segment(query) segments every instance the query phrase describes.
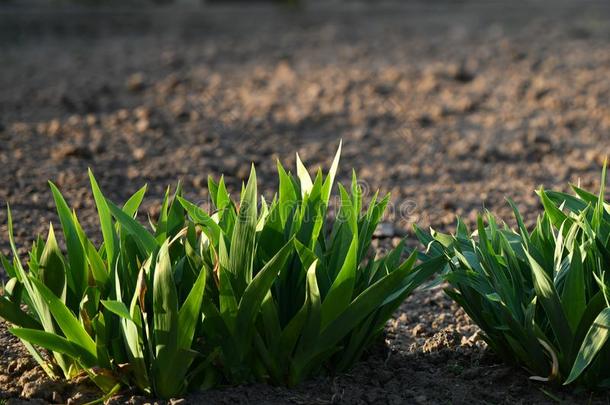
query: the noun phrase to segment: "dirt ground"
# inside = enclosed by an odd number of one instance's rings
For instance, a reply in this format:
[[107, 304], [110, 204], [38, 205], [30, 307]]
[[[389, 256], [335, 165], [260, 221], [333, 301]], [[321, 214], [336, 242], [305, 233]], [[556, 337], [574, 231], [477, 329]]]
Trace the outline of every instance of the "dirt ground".
[[[347, 181], [354, 166], [367, 190], [392, 191], [392, 207], [386, 221], [394, 226], [393, 235], [376, 243], [380, 250], [406, 233], [412, 246], [411, 224], [451, 231], [457, 214], [472, 224], [478, 211], [488, 207], [510, 221], [506, 197], [515, 199], [531, 225], [540, 206], [533, 191], [540, 185], [563, 189], [570, 180], [591, 188], [598, 188], [601, 163], [610, 151], [610, 3], [592, 1], [503, 3], [478, 1], [436, 2], [308, 2], [296, 9], [260, 4], [253, 6], [207, 6], [199, 10], [171, 8], [148, 12], [75, 9], [34, 11], [14, 5], [0, 7], [0, 200], [11, 202], [17, 240], [24, 252], [37, 233], [46, 233], [49, 221], [57, 221], [47, 179], [55, 182], [78, 213], [89, 234], [99, 236], [85, 169], [91, 167], [108, 197], [120, 202], [146, 182], [150, 188], [143, 211], [154, 216], [165, 187], [182, 179], [188, 198], [205, 202], [206, 176], [224, 174], [232, 191], [237, 191], [252, 162], [256, 162], [261, 190], [270, 195], [275, 185], [275, 158], [293, 168], [296, 150], [309, 165], [328, 167], [340, 139], [344, 142], [340, 180]], [[218, 389], [189, 396], [173, 403], [391, 403], [610, 403], [610, 398], [604, 393], [573, 392], [532, 382], [524, 371], [505, 366], [476, 339], [476, 326], [437, 289], [416, 291], [388, 325], [385, 338], [348, 374], [312, 380], [292, 390], [260, 385]], [[97, 397], [85, 381], [68, 384], [49, 381], [0, 322], [0, 403], [80, 403]], [[6, 210], [0, 210], [0, 249], [8, 254]], [[151, 401], [125, 392], [114, 403]]]

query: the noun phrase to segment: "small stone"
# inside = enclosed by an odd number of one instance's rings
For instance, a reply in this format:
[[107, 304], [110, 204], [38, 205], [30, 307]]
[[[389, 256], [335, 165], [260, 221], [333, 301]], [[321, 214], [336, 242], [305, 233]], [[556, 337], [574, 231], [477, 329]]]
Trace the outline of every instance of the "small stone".
[[452, 332], [447, 330], [442, 330], [442, 331], [435, 333], [433, 337], [429, 339], [427, 339], [422, 348], [423, 353], [429, 353], [436, 352], [442, 349], [457, 347], [460, 343], [460, 336], [456, 332]]
[[135, 92], [142, 91], [145, 87], [145, 77], [143, 73], [139, 72], [134, 74], [133, 74], [128, 78], [127, 83], [127, 87], [129, 91]]
[[195, 188], [201, 188], [205, 187], [207, 183], [205, 182], [207, 181], [205, 176], [201, 175], [197, 175], [193, 178], [192, 183]]
[[134, 179], [138, 177], [139, 177], [140, 173], [138, 169], [136, 167], [130, 166], [127, 170], [127, 177], [130, 179]]
[[161, 93], [169, 93], [173, 91], [181, 84], [181, 79], [174, 73], [172, 73], [169, 75], [160, 82], [159, 86]]
[[62, 397], [58, 392], [54, 391], [51, 398], [53, 403], [58, 404], [64, 403], [64, 401]]
[[85, 146], [70, 144], [63, 144], [54, 149], [51, 153], [51, 157], [55, 160], [61, 160], [65, 158], [72, 157], [80, 158], [85, 159], [90, 159], [92, 156], [91, 150]]
[[97, 122], [97, 117], [93, 114], [88, 114], [86, 117], [86, 123], [90, 126], [92, 126], [96, 124]]
[[138, 160], [142, 160], [145, 156], [146, 152], [144, 148], [135, 148], [132, 153], [134, 159]]
[[36, 381], [27, 382], [23, 385], [22, 390], [20, 395], [24, 398], [32, 399], [37, 398], [50, 399], [53, 394], [50, 390], [51, 385], [47, 383], [36, 380]]
[[116, 115], [119, 120], [123, 121], [129, 118], [129, 111], [126, 109], [121, 109], [117, 111]]
[[58, 119], [54, 119], [48, 124], [47, 131], [47, 135], [51, 136], [55, 136], [59, 133], [61, 126], [61, 125]]
[[78, 126], [81, 122], [81, 117], [78, 115], [71, 115], [67, 120], [67, 124], [71, 126]]
[[17, 362], [18, 361], [14, 360], [10, 362], [6, 369], [7, 372], [9, 373], [13, 373], [17, 366]]
[[287, 61], [281, 61], [276, 67], [275, 71], [274, 76], [278, 81], [284, 84], [290, 84], [294, 82], [296, 78], [296, 74]]
[[425, 327], [423, 324], [419, 323], [414, 327], [413, 328], [411, 332], [412, 336], [419, 336], [424, 334], [425, 332]]
[[36, 383], [31, 382], [27, 382], [22, 388], [22, 391], [20, 395], [25, 398], [30, 398], [35, 394], [36, 390]]
[[148, 119], [142, 118], [137, 121], [135, 126], [137, 132], [142, 133], [149, 129], [150, 127], [150, 122]]
[[134, 110], [134, 114], [137, 118], [142, 119], [148, 119], [151, 115], [151, 110], [148, 108], [144, 106], [139, 106]]

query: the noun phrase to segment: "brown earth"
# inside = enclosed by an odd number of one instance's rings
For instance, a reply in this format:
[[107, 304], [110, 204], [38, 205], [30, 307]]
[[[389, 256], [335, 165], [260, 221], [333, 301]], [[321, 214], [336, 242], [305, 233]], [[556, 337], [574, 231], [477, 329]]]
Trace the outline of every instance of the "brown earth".
[[[328, 167], [340, 139], [344, 142], [340, 179], [347, 182], [353, 166], [368, 190], [392, 191], [393, 207], [385, 221], [394, 224], [394, 236], [377, 242], [380, 250], [408, 231], [409, 245], [414, 245], [411, 224], [451, 231], [457, 213], [472, 224], [479, 209], [487, 207], [511, 220], [504, 199], [509, 195], [521, 206], [530, 225], [540, 207], [533, 190], [540, 185], [562, 189], [570, 181], [597, 188], [600, 166], [610, 149], [610, 4], [595, 1], [499, 3], [466, 0], [452, 3], [309, 3], [298, 10], [266, 6], [210, 6], [197, 10], [118, 11], [81, 9], [37, 12], [14, 5], [0, 9], [0, 200], [11, 202], [17, 241], [24, 251], [37, 233], [46, 233], [49, 221], [58, 221], [46, 181], [52, 178], [75, 208], [90, 235], [97, 235], [94, 206], [88, 191], [86, 169], [91, 166], [108, 197], [120, 202], [146, 182], [150, 187], [144, 210], [154, 216], [165, 187], [182, 179], [188, 197], [205, 202], [206, 176], [224, 173], [232, 190], [237, 191], [252, 161], [257, 164], [261, 187], [268, 196], [275, 186], [275, 158], [292, 167], [296, 150], [311, 165]], [[257, 385], [213, 390], [184, 398], [187, 403], [547, 403], [609, 403], [605, 393], [571, 392], [529, 381], [526, 372], [503, 365], [476, 338], [476, 327], [437, 288], [417, 290], [388, 325], [385, 340], [348, 374], [312, 380], [294, 389]], [[66, 384], [50, 382], [0, 323], [0, 402], [82, 402], [97, 396], [85, 382]], [[6, 211], [0, 211], [0, 249], [8, 254]], [[150, 401], [124, 393], [114, 403]]]

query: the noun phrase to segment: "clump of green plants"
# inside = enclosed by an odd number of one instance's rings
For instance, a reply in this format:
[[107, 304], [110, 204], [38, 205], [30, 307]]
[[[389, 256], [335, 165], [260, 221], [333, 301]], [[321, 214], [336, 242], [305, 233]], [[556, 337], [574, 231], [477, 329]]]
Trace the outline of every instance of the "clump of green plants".
[[404, 243], [383, 257], [372, 258], [368, 255], [373, 234], [389, 200], [389, 195], [380, 200], [374, 195], [367, 210], [363, 210], [362, 192], [354, 174], [349, 191], [339, 184], [339, 209], [333, 222], [327, 214], [334, 179], [339, 160], [339, 151], [327, 176], [318, 171], [313, 180], [297, 155], [297, 176], [291, 176], [278, 161], [279, 191], [270, 203], [261, 200], [260, 211], [257, 205], [256, 176], [253, 168], [238, 205], [229, 198], [222, 178], [219, 183], [209, 180], [209, 188], [216, 214], [212, 218], [184, 199], [179, 199], [194, 223], [202, 228], [204, 240], [201, 257], [214, 271], [213, 290], [204, 301], [203, 310], [206, 319], [204, 333], [213, 346], [221, 347], [225, 355], [221, 371], [229, 381], [242, 381], [252, 376], [278, 384], [294, 385], [311, 375], [324, 370], [341, 371], [352, 365], [383, 328], [387, 320], [408, 294], [434, 272], [433, 263], [415, 266], [416, 254], [401, 262]]
[[104, 242], [97, 247], [85, 234], [76, 215], [52, 183], [51, 188], [56, 203], [66, 249], [60, 249], [52, 225], [46, 240], [35, 240], [25, 267], [21, 263], [12, 233], [12, 221], [9, 209], [9, 237], [13, 259], [1, 258], [9, 279], [0, 298], [0, 316], [15, 326], [11, 329], [50, 376], [68, 378], [86, 374], [108, 395], [127, 385], [157, 397], [170, 398], [192, 390], [225, 384], [259, 381], [291, 386], [314, 374], [342, 371], [352, 365], [383, 330], [385, 323], [404, 298], [434, 272], [443, 258], [417, 265], [415, 253], [403, 262], [404, 243], [383, 257], [373, 257], [370, 246], [374, 231], [390, 199], [374, 196], [364, 211], [362, 191], [354, 174], [349, 190], [339, 185], [338, 207], [334, 219], [329, 216], [329, 204], [339, 160], [339, 150], [326, 177], [319, 171], [313, 180], [297, 156], [297, 176], [290, 175], [278, 162], [279, 188], [270, 203], [258, 194], [254, 166], [238, 200], [231, 199], [223, 179], [209, 179], [210, 212], [183, 198], [181, 188], [165, 195], [158, 219], [145, 228], [136, 217], [146, 189], [142, 188], [121, 207], [104, 197], [91, 171], [90, 180]]
[[537, 191], [544, 209], [533, 229], [528, 231], [514, 203], [510, 202], [518, 225], [517, 229], [511, 229], [505, 224], [499, 225], [490, 213], [478, 219], [478, 229], [472, 234], [459, 219], [455, 235], [416, 231], [421, 241], [428, 246], [426, 258], [445, 257], [444, 273], [451, 286], [446, 291], [467, 313], [482, 330], [484, 339], [492, 350], [509, 362], [519, 364], [533, 374], [532, 379], [567, 384], [573, 383], [593, 387], [610, 387], [610, 344], [608, 338], [610, 323], [610, 205], [604, 200], [606, 172], [604, 167], [601, 188], [597, 196], [575, 186], [571, 187], [575, 195], [541, 189]]
[[86, 236], [74, 211], [70, 209], [57, 188], [50, 182], [67, 248], [65, 254], [60, 250], [52, 224], [46, 240], [36, 239], [29, 254], [26, 271], [18, 255], [12, 232], [12, 221], [9, 209], [9, 238], [13, 256], [12, 263], [2, 257], [3, 267], [10, 278], [0, 299], [0, 316], [15, 326], [10, 331], [22, 340], [32, 355], [51, 377], [63, 377], [67, 379], [86, 374], [105, 392], [111, 394], [124, 385], [136, 386], [143, 392], [163, 397], [171, 397], [185, 390], [197, 369], [193, 364], [195, 359], [201, 361], [202, 354], [193, 350], [196, 329], [202, 325], [201, 308], [207, 274], [201, 267], [193, 268], [188, 231], [194, 232], [194, 226], [187, 223], [181, 206], [166, 194], [157, 223], [153, 224], [151, 233], [134, 219], [145, 193], [145, 188], [140, 189], [120, 208], [103, 196], [91, 171], [91, 185], [98, 212], [103, 242], [98, 248]]

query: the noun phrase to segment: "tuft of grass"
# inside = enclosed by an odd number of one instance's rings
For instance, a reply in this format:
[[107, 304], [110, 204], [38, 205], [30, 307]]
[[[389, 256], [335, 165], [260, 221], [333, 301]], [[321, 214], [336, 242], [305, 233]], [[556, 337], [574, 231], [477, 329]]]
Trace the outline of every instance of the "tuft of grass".
[[270, 203], [258, 194], [255, 167], [237, 200], [230, 197], [223, 179], [208, 181], [213, 211], [207, 212], [183, 197], [180, 185], [172, 195], [169, 188], [163, 200], [158, 220], [145, 227], [137, 221], [137, 213], [147, 188], [143, 187], [120, 207], [105, 197], [91, 171], [89, 175], [104, 243], [97, 247], [85, 234], [76, 215], [54, 185], [50, 183], [67, 249], [61, 251], [52, 225], [45, 241], [39, 238], [33, 244], [26, 266], [22, 266], [12, 232], [12, 219], [9, 208], [9, 237], [13, 258], [0, 260], [10, 278], [0, 299], [0, 316], [15, 326], [11, 329], [50, 376], [72, 378], [85, 373], [107, 394], [123, 386], [135, 386], [142, 392], [164, 398], [176, 397], [189, 390], [254, 381], [293, 385], [313, 375], [345, 370], [358, 360], [367, 346], [382, 332], [386, 321], [409, 293], [434, 273], [442, 258], [417, 265], [415, 253], [403, 262], [404, 242], [386, 256], [371, 258], [369, 252], [373, 233], [390, 198], [374, 196], [364, 211], [362, 191], [354, 175], [349, 189], [339, 185], [339, 207], [335, 219], [329, 218], [328, 208], [339, 160], [339, 150], [326, 177], [319, 170], [313, 179], [297, 155], [296, 177], [286, 171], [278, 161], [278, 191]]
[[446, 292], [463, 308], [484, 333], [483, 337], [492, 349], [508, 362], [521, 365], [533, 374], [532, 379], [563, 384], [577, 384], [593, 387], [610, 387], [610, 344], [608, 340], [610, 324], [610, 205], [604, 200], [606, 171], [604, 166], [601, 188], [596, 196], [576, 186], [572, 186], [574, 195], [539, 189], [543, 210], [534, 229], [527, 230], [515, 204], [511, 201], [518, 227], [512, 230], [506, 224], [498, 224], [491, 213], [479, 217], [477, 229], [473, 234], [459, 219], [455, 236], [434, 232], [428, 233], [416, 228], [420, 241], [427, 245], [426, 259], [445, 257], [443, 266], [444, 276], [451, 286]]

